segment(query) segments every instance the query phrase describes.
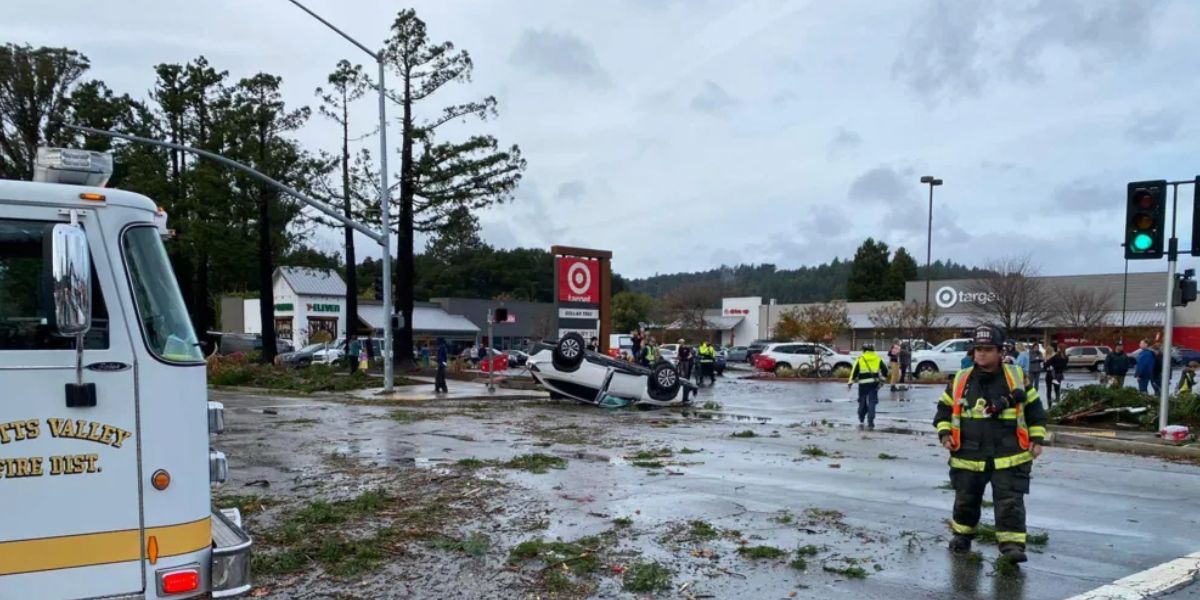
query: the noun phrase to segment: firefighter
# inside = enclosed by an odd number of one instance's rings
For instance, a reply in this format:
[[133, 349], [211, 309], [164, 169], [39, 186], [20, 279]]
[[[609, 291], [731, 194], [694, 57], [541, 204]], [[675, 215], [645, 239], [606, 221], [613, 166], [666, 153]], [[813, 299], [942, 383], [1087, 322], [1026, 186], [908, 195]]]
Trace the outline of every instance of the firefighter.
[[994, 504], [996, 536], [1002, 556], [1013, 563], [1026, 562], [1026, 518], [1024, 497], [1030, 490], [1032, 462], [1041, 455], [1045, 431], [1046, 415], [1036, 388], [1027, 379], [1019, 366], [1002, 364], [1003, 331], [985, 324], [976, 328], [973, 335], [974, 366], [958, 371], [940, 399], [934, 421], [942, 445], [950, 454], [950, 479], [955, 492], [950, 550], [956, 553], [968, 553], [980, 519], [984, 489], [990, 482]]
[[862, 428], [865, 419], [869, 429], [874, 429], [875, 414], [878, 401], [878, 391], [880, 383], [889, 377], [889, 369], [874, 351], [874, 345], [868, 342], [862, 346], [863, 354], [855, 361], [849, 377], [848, 388], [852, 388], [855, 383], [859, 384], [858, 399], [858, 413], [859, 427]]
[[702, 385], [705, 378], [709, 379], [714, 386], [715, 384], [715, 375], [714, 371], [715, 363], [715, 348], [707, 341], [702, 342], [697, 351], [698, 360], [700, 368], [700, 384]]

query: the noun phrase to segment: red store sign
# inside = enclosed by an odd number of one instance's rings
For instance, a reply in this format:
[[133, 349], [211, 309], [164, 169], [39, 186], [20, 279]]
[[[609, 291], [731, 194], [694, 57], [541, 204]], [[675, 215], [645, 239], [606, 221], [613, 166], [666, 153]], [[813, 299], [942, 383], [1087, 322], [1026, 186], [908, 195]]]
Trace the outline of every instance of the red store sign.
[[600, 303], [600, 289], [599, 262], [582, 258], [570, 257], [558, 257], [558, 298], [560, 302], [575, 302], [595, 304]]

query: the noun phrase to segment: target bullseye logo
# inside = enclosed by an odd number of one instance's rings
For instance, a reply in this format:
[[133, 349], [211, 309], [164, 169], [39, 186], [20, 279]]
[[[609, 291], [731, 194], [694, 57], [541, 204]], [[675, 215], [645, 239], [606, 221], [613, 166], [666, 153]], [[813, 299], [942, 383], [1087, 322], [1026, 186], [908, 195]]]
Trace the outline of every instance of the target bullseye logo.
[[567, 275], [568, 285], [572, 293], [579, 294], [587, 294], [591, 287], [591, 276], [590, 272], [585, 264], [580, 262], [576, 262], [569, 267]]
[[958, 303], [959, 297], [957, 290], [950, 286], [943, 286], [937, 290], [935, 297], [935, 301], [938, 306], [942, 308], [950, 308], [954, 306]]

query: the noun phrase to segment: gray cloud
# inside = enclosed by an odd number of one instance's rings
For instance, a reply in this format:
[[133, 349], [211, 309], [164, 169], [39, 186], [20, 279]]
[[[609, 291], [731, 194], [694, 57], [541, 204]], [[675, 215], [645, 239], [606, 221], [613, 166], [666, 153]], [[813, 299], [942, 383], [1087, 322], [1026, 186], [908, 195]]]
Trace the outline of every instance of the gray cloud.
[[840, 158], [852, 154], [856, 149], [862, 145], [863, 140], [861, 136], [857, 133], [844, 127], [839, 127], [834, 136], [827, 146], [827, 157], [831, 159]]
[[912, 196], [914, 184], [905, 180], [893, 169], [889, 167], [876, 167], [862, 174], [853, 181], [849, 189], [848, 196], [849, 200], [890, 203], [901, 201]]
[[738, 101], [720, 86], [711, 80], [705, 81], [702, 89], [697, 95], [693, 97], [690, 104], [692, 109], [702, 112], [713, 114], [720, 113], [726, 109], [736, 105]]
[[893, 63], [893, 76], [907, 84], [912, 91], [928, 100], [936, 100], [956, 93], [969, 96], [978, 95], [995, 76], [1029, 82], [1043, 79], [1042, 59], [1049, 51], [1059, 48], [1070, 50], [1084, 68], [1093, 60], [1109, 70], [1113, 62], [1141, 58], [1152, 44], [1151, 17], [1161, 4], [1134, 0], [1085, 1], [1079, 0], [1040, 0], [1033, 4], [1022, 5], [994, 0], [966, 2], [930, 0], [925, 9], [912, 20], [906, 43]]
[[1183, 114], [1165, 109], [1156, 112], [1135, 114], [1125, 133], [1127, 140], [1138, 142], [1164, 142], [1174, 140], [1183, 124]]
[[610, 83], [609, 75], [602, 69], [591, 45], [569, 32], [558, 32], [547, 29], [538, 30], [526, 29], [522, 34], [510, 58], [512, 64], [525, 68], [535, 73], [549, 75], [594, 87], [607, 87]]
[[586, 183], [580, 180], [574, 180], [565, 182], [558, 187], [555, 197], [557, 200], [570, 201], [580, 200], [587, 192], [587, 187]]
[[[1082, 211], [1107, 210], [1120, 205], [1120, 201], [1113, 202], [1114, 193], [1111, 189], [1098, 185], [1087, 180], [1080, 179], [1059, 187], [1054, 192], [1054, 199], [1056, 204], [1063, 209]], [[1120, 196], [1119, 191], [1115, 196]]]
[[799, 100], [799, 96], [791, 90], [784, 90], [774, 95], [771, 100], [772, 105], [777, 108], [783, 108], [793, 104]]

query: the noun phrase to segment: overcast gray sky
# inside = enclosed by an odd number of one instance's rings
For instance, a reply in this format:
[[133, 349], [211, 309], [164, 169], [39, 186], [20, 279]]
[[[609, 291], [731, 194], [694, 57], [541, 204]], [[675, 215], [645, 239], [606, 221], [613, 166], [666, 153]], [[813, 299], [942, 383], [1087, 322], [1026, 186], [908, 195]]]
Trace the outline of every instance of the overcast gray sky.
[[[931, 173], [947, 182], [935, 192], [933, 256], [974, 264], [998, 255], [1032, 251], [1046, 274], [1120, 272], [1125, 183], [1134, 179], [1187, 179], [1199, 173], [1196, 104], [1200, 2], [1108, 0], [843, 2], [666, 0], [414, 2], [434, 40], [449, 40], [471, 53], [477, 68], [472, 82], [444, 92], [437, 105], [493, 94], [500, 100], [500, 118], [483, 126], [504, 144], [519, 143], [530, 165], [515, 201], [481, 214], [486, 240], [503, 247], [563, 244], [612, 249], [616, 271], [632, 277], [756, 261], [792, 267], [848, 256], [867, 235], [907, 249], [924, 262], [927, 190], [917, 179]], [[235, 79], [263, 70], [283, 76], [288, 102], [315, 106], [313, 92], [339, 59], [369, 60], [284, 0], [10, 2], [0, 23], [0, 40], [73, 47], [92, 59], [91, 76], [141, 98], [153, 84], [152, 65], [204, 56]], [[311, 7], [370, 45], [383, 41], [399, 4], [374, 0], [307, 0]], [[311, 148], [337, 149], [337, 129], [317, 116], [299, 136]], [[1185, 188], [1180, 214], [1183, 246], [1190, 241], [1191, 189]], [[371, 98], [361, 105], [358, 130], [371, 130], [374, 106]], [[1132, 270], [1165, 269], [1165, 262], [1139, 261]], [[322, 240], [325, 250], [337, 249], [336, 235]]]

